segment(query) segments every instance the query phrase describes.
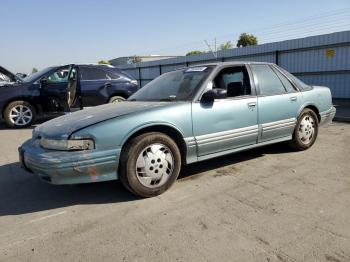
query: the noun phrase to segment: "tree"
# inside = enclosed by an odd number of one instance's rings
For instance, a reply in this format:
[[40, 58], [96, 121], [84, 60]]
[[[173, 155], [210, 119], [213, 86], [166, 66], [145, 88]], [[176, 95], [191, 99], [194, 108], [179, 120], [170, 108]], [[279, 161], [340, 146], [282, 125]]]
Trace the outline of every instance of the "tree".
[[34, 73], [38, 72], [38, 69], [34, 67], [32, 70], [32, 73]]
[[111, 64], [107, 61], [105, 60], [101, 60], [97, 63], [100, 64], [104, 65], [108, 65]]
[[197, 55], [204, 53], [203, 51], [195, 50], [191, 51], [186, 54], [186, 56]]
[[220, 45], [219, 50], [225, 50], [232, 49], [233, 47], [233, 45], [231, 41], [227, 41], [227, 42]]
[[239, 37], [238, 41], [237, 42], [237, 47], [243, 47], [251, 45], [257, 45], [258, 43], [257, 37], [252, 34], [244, 33], [242, 33]]
[[135, 55], [130, 59], [130, 63], [134, 64], [142, 62], [142, 61], [141, 57], [140, 57], [136, 55]]

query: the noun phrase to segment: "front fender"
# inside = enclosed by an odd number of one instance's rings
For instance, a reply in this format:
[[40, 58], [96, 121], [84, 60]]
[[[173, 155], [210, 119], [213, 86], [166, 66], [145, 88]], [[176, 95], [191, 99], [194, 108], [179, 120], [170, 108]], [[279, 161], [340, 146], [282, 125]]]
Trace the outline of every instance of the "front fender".
[[140, 130], [153, 126], [164, 126], [169, 127], [175, 130], [185, 138], [188, 137], [192, 137], [191, 104], [189, 103], [179, 103], [169, 104], [169, 106], [158, 108], [149, 109], [142, 112], [138, 112], [124, 115], [95, 124], [82, 129], [72, 134], [72, 138], [77, 137], [94, 137], [96, 147], [105, 149], [119, 147], [123, 145], [128, 138]]
[[127, 134], [125, 136], [123, 139], [122, 145], [124, 145], [126, 141], [136, 133], [144, 129], [152, 127], [156, 127], [162, 126], [171, 128], [177, 131], [182, 137], [183, 138], [185, 137], [182, 131], [180, 130], [174, 125], [168, 122], [164, 121], [158, 121], [156, 122], [148, 122], [140, 125], [134, 128]]

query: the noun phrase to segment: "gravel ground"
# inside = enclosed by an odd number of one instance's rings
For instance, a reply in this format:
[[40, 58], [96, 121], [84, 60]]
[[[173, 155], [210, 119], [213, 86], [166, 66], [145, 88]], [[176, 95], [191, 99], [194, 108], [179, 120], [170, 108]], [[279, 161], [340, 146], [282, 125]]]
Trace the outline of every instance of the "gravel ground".
[[31, 129], [17, 130], [0, 129], [0, 261], [286, 261], [325, 261], [329, 262], [350, 261], [350, 124], [337, 123], [321, 129], [318, 139], [310, 150], [303, 152], [293, 152], [284, 143], [252, 150], [199, 163], [185, 167], [178, 182], [166, 194], [150, 199], [139, 199], [124, 190], [119, 182], [113, 182], [74, 186], [53, 186], [39, 181], [35, 176], [19, 169], [17, 147], [31, 136]]

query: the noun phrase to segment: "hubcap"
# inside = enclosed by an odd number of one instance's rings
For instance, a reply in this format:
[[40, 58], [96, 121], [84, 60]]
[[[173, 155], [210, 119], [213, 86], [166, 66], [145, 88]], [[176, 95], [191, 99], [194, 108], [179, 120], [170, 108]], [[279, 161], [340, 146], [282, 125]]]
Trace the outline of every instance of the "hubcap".
[[112, 103], [116, 103], [125, 101], [125, 99], [121, 98], [117, 98], [113, 100]]
[[314, 135], [315, 131], [315, 122], [314, 118], [310, 115], [305, 115], [302, 119], [299, 126], [298, 130], [298, 134], [300, 139], [303, 144], [309, 144], [311, 141]]
[[32, 112], [30, 108], [24, 105], [20, 105], [13, 107], [10, 111], [10, 121], [14, 124], [19, 126], [23, 126], [29, 123], [32, 119]]
[[169, 148], [162, 144], [153, 144], [143, 149], [139, 155], [136, 162], [136, 173], [137, 177], [141, 184], [147, 187], [152, 188], [161, 186], [167, 182], [171, 175], [173, 171], [174, 167], [174, 158], [172, 153]]

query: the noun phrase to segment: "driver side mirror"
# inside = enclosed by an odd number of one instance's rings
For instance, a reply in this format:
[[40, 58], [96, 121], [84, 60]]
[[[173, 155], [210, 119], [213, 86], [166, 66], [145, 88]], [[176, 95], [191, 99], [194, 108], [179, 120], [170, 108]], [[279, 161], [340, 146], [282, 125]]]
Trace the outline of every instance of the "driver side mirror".
[[200, 102], [204, 104], [213, 104], [216, 96], [216, 94], [213, 90], [209, 90], [205, 92], [202, 96]]

